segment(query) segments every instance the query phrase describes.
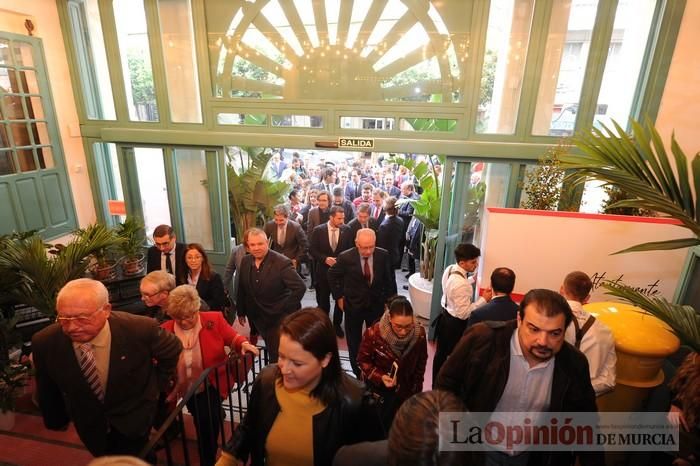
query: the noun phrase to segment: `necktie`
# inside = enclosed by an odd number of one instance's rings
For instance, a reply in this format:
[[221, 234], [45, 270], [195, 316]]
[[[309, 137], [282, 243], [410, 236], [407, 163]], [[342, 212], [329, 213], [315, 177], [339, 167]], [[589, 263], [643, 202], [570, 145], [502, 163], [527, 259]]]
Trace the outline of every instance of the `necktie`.
[[333, 251], [335, 251], [337, 247], [338, 239], [338, 229], [336, 228], [331, 230], [331, 247]]
[[366, 224], [362, 224], [362, 228], [364, 229], [368, 228], [368, 225]]
[[363, 260], [364, 260], [363, 273], [365, 279], [368, 285], [371, 285], [371, 273], [368, 261], [369, 257], [364, 257]]
[[80, 360], [80, 368], [88, 384], [95, 395], [100, 401], [104, 401], [104, 390], [100, 380], [94, 353], [92, 348], [92, 344], [88, 343], [83, 343], [79, 347], [81, 353]]
[[168, 273], [173, 274], [173, 272], [171, 260], [171, 253], [169, 252], [167, 253], [163, 253], [165, 254], [165, 258], [166, 270]]
[[279, 246], [282, 247], [284, 246], [285, 240], [285, 228], [283, 227], [279, 228], [278, 229], [278, 233], [277, 237]]

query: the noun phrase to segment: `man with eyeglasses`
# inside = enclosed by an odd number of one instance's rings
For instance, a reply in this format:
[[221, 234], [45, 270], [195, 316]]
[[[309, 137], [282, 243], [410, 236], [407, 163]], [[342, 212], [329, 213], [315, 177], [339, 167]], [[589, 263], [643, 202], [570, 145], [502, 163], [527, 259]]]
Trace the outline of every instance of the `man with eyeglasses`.
[[154, 319], [111, 310], [107, 288], [100, 282], [89, 279], [77, 279], [66, 284], [58, 294], [56, 302], [57, 322], [35, 334], [32, 340], [39, 404], [46, 428], [54, 430], [65, 430], [72, 420], [82, 442], [94, 456], [113, 455], [137, 455], [148, 440], [160, 392], [171, 390], [182, 345], [175, 335], [162, 330]]
[[187, 267], [185, 261], [185, 244], [177, 242], [175, 234], [171, 226], [163, 224], [155, 228], [153, 234], [154, 245], [148, 249], [147, 272], [158, 270], [162, 270], [175, 275], [177, 285], [186, 284], [186, 273]]

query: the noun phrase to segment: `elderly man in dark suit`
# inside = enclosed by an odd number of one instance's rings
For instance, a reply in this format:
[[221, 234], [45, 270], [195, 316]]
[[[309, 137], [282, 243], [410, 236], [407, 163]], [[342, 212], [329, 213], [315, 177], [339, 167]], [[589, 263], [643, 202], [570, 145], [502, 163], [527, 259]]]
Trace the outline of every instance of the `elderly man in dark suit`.
[[357, 362], [357, 355], [362, 336], [362, 329], [363, 323], [368, 327], [381, 317], [386, 300], [391, 296], [396, 294], [397, 286], [389, 255], [385, 250], [376, 247], [376, 233], [370, 229], [360, 229], [354, 242], [356, 246], [340, 254], [328, 273], [331, 288], [340, 308], [345, 314], [345, 327], [350, 361], [355, 375], [359, 378], [360, 372]]
[[[312, 232], [310, 244], [310, 253], [316, 265], [315, 278], [316, 295], [318, 307], [330, 315], [330, 304], [331, 290], [328, 278], [328, 271], [335, 263], [337, 256], [344, 251], [352, 247], [353, 239], [348, 227], [344, 223], [344, 209], [339, 206], [331, 206], [329, 221], [318, 226]], [[336, 333], [338, 337], [344, 337], [344, 333], [341, 327], [342, 321], [342, 314], [336, 302], [333, 314], [333, 320]]]
[[185, 244], [176, 241], [176, 236], [171, 226], [163, 224], [158, 226], [154, 230], [153, 235], [154, 245], [149, 248], [147, 254], [147, 273], [156, 270], [163, 270], [175, 276], [177, 285], [186, 284], [186, 278], [187, 268], [185, 260]]
[[283, 255], [269, 249], [268, 239], [264, 231], [253, 227], [245, 233], [246, 244], [249, 254], [242, 258], [239, 271], [240, 275], [236, 303], [239, 324], [244, 325], [249, 317], [265, 341], [271, 362], [277, 362], [279, 340], [279, 323], [289, 314], [299, 309], [306, 289], [304, 282], [294, 269], [290, 260]]
[[81, 440], [94, 456], [121, 454], [137, 455], [147, 442], [156, 410], [159, 394], [171, 388], [182, 346], [177, 336], [163, 331], [153, 319], [112, 310], [108, 301], [108, 291], [102, 283], [89, 279], [77, 279], [66, 284], [57, 296], [57, 322], [34, 335], [32, 342], [36, 371], [37, 395], [44, 422], [48, 429], [63, 431], [72, 420]]
[[273, 250], [282, 254], [291, 260], [293, 265], [297, 271], [301, 261], [306, 255], [309, 247], [307, 237], [300, 224], [289, 219], [289, 209], [285, 204], [280, 204], [274, 207], [274, 219], [266, 224], [264, 228], [265, 233], [271, 240], [271, 245]]
[[491, 273], [491, 287], [493, 295], [489, 302], [473, 311], [470, 315], [467, 322], [467, 327], [483, 321], [506, 321], [516, 319], [518, 308], [518, 304], [513, 301], [510, 295], [513, 290], [516, 277], [514, 272], [510, 269], [505, 267], [498, 267]]

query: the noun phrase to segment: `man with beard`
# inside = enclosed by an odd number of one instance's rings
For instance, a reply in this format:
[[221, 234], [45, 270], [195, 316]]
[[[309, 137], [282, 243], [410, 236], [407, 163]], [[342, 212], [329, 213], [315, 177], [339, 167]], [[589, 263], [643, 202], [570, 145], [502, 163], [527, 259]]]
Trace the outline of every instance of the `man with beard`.
[[[453, 392], [461, 398], [469, 411], [502, 413], [513, 412], [596, 412], [595, 393], [591, 384], [586, 357], [565, 341], [565, 332], [573, 317], [571, 309], [564, 298], [553, 290], [535, 289], [528, 292], [521, 303], [517, 320], [478, 323], [467, 330], [439, 372], [436, 388]], [[485, 454], [485, 464], [519, 465], [534, 464], [573, 465], [577, 456], [581, 465], [603, 464], [602, 455], [597, 452], [582, 453], [562, 452], [517, 452], [513, 454], [492, 451]]]

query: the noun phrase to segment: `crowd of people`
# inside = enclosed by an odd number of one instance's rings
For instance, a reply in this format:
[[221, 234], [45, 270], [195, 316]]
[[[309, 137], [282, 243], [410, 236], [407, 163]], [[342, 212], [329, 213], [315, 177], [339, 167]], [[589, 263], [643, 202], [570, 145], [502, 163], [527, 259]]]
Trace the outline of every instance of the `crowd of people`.
[[[254, 381], [246, 415], [218, 454], [221, 402], [230, 394], [216, 380], [217, 374], [187, 401], [194, 416], [201, 465], [339, 465], [355, 464], [448, 465], [604, 464], [600, 452], [489, 451], [485, 453], [440, 451], [438, 418], [441, 411], [508, 412], [596, 412], [596, 397], [614, 389], [616, 357], [611, 330], [583, 309], [593, 285], [586, 273], [575, 271], [565, 276], [559, 291], [532, 289], [516, 304], [512, 296], [517, 274], [506, 266], [493, 269], [489, 283], [475, 300], [474, 277], [481, 251], [467, 242], [454, 249], [455, 262], [442, 272], [442, 312], [435, 324], [436, 351], [432, 367], [432, 391], [423, 392], [425, 373], [429, 366], [426, 330], [414, 315], [410, 300], [397, 294], [396, 274], [402, 263], [412, 212], [396, 200], [416, 198], [410, 172], [399, 170], [394, 173], [362, 167], [312, 169], [295, 156], [287, 168], [277, 159], [270, 165], [276, 176], [302, 186], [290, 194], [288, 203], [276, 206], [270, 223], [244, 232], [241, 243], [232, 253], [223, 279], [212, 270], [201, 245], [179, 243], [168, 225], [156, 227], [148, 254], [148, 273], [140, 283], [143, 316], [112, 310], [104, 284], [86, 278], [69, 282], [57, 297], [57, 323], [34, 335], [33, 343], [39, 402], [47, 427], [60, 430], [72, 420], [82, 441], [93, 455], [137, 454], [147, 442], [159, 403], [183, 397], [203, 371], [224, 361], [228, 351], [259, 357], [253, 335], [262, 336], [270, 361]], [[301, 300], [306, 292], [305, 273], [310, 273], [318, 307], [302, 309]], [[352, 372], [342, 370], [337, 341], [346, 341]], [[241, 326], [249, 325], [250, 339], [237, 333], [231, 324], [234, 312]], [[685, 413], [685, 418], [694, 424], [698, 413]], [[680, 395], [676, 404], [696, 405]], [[220, 312], [231, 306], [231, 316]]]

